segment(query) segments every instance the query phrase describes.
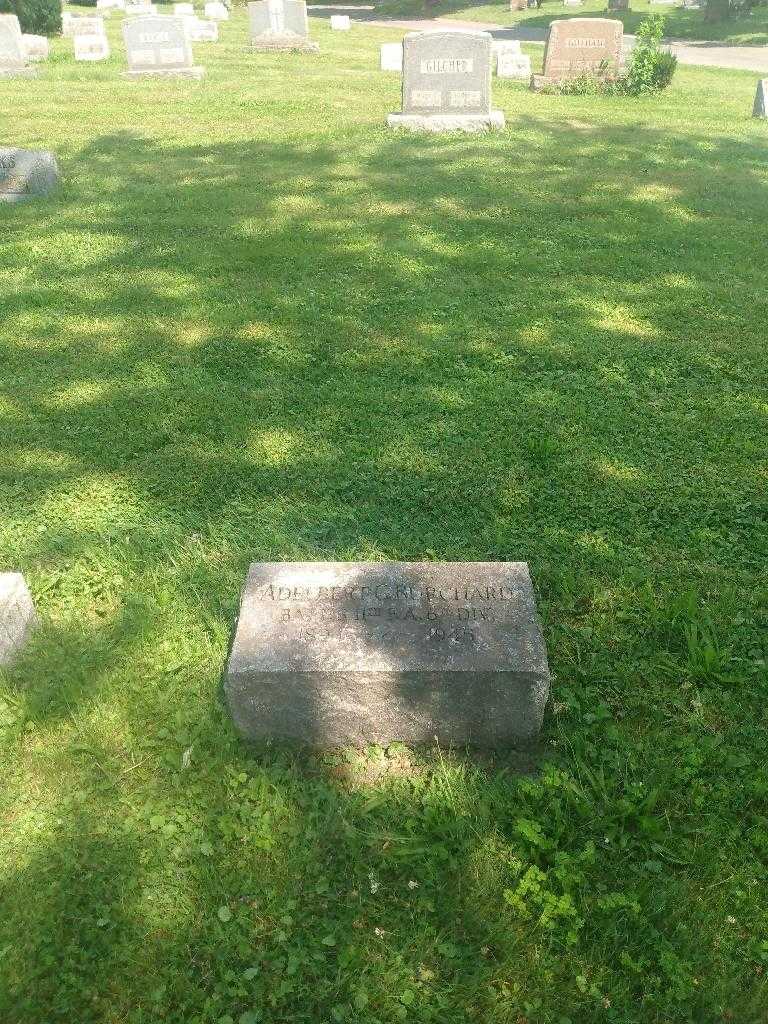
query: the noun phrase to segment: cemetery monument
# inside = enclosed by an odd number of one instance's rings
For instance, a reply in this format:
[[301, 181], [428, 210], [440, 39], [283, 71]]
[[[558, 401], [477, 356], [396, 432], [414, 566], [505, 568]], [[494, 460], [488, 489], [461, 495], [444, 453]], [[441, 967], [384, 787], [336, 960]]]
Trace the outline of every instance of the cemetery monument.
[[98, 61], [108, 59], [110, 55], [110, 49], [103, 18], [99, 16], [78, 18], [74, 24], [74, 55], [76, 61]]
[[552, 22], [545, 49], [543, 74], [533, 76], [532, 85], [534, 89], [564, 80], [578, 78], [586, 74], [592, 74], [607, 78], [615, 77], [619, 74], [622, 58], [623, 24], [618, 20], [598, 18], [574, 18]]
[[13, 14], [0, 14], [0, 78], [27, 77], [36, 77], [39, 69], [29, 66], [19, 21], [17, 16]]
[[204, 76], [204, 68], [193, 65], [192, 49], [184, 18], [167, 15], [150, 15], [125, 20], [122, 25], [129, 66], [129, 71], [123, 73], [126, 77], [139, 78], [148, 76], [165, 77], [178, 77], [200, 79]]
[[493, 43], [492, 50], [496, 57], [496, 71], [497, 77], [514, 79], [529, 82], [531, 75], [531, 59], [522, 53], [519, 41], [511, 41], [501, 41]]
[[309, 38], [309, 27], [305, 0], [257, 0], [248, 4], [251, 41], [252, 48], [257, 51], [293, 50], [317, 53], [320, 49], [318, 44]]
[[402, 72], [402, 59], [403, 49], [401, 43], [385, 43], [380, 45], [380, 69], [384, 71], [391, 71]]

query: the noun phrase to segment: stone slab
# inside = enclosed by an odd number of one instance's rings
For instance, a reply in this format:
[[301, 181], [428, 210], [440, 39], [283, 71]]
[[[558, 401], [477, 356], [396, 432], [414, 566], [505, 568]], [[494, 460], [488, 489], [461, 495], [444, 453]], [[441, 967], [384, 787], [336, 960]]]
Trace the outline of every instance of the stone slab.
[[505, 114], [501, 111], [493, 110], [486, 114], [450, 115], [435, 115], [392, 113], [387, 116], [387, 126], [391, 128], [403, 128], [413, 131], [435, 132], [436, 133], [457, 131], [471, 133], [503, 129], [505, 125]]
[[753, 109], [753, 117], [764, 118], [768, 117], [768, 79], [762, 79], [758, 81]]
[[22, 149], [10, 147], [0, 147], [0, 202], [19, 202], [46, 196], [54, 190], [58, 183], [58, 169], [55, 157], [51, 151]]
[[38, 621], [32, 598], [22, 574], [11, 572], [0, 573], [0, 666], [8, 666], [20, 652], [29, 634]]
[[431, 743], [493, 747], [531, 739], [538, 733], [549, 691], [549, 669], [527, 563], [255, 563], [249, 568], [223, 688], [237, 729], [250, 740], [293, 740], [320, 747], [401, 741], [411, 744]]
[[25, 53], [28, 61], [43, 61], [48, 59], [50, 55], [50, 46], [47, 37], [33, 34], [23, 34], [22, 37]]
[[586, 74], [599, 74], [608, 77], [618, 75], [622, 59], [623, 24], [620, 20], [600, 18], [573, 18], [552, 22], [545, 48], [543, 74], [533, 78], [532, 83], [534, 90], [546, 84], [577, 78]]
[[122, 27], [129, 67], [123, 76], [131, 78], [144, 77], [203, 78], [204, 69], [193, 65], [192, 50], [185, 18], [171, 15], [149, 15], [125, 20]]
[[380, 69], [383, 71], [391, 71], [402, 72], [402, 43], [385, 43], [380, 45]]
[[331, 29], [335, 31], [349, 31], [351, 28], [351, 21], [349, 15], [331, 15], [330, 24]]

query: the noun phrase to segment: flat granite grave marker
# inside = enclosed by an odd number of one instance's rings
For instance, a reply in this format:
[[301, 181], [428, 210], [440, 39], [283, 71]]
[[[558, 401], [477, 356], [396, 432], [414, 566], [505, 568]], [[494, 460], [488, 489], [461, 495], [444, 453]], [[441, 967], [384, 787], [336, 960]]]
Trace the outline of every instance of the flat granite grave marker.
[[402, 113], [389, 114], [387, 124], [391, 127], [402, 127], [419, 131], [484, 131], [505, 126], [504, 113], [491, 109], [491, 36], [488, 32], [447, 30], [407, 33], [403, 41]]
[[204, 68], [193, 65], [192, 49], [184, 18], [170, 15], [152, 15], [124, 21], [122, 27], [128, 57], [129, 69], [123, 76], [135, 78], [146, 76], [200, 78], [204, 76]]
[[11, 14], [0, 14], [0, 78], [25, 77], [37, 77], [38, 69], [28, 65], [25, 47], [18, 17]]
[[401, 43], [386, 43], [380, 45], [380, 69], [383, 71], [391, 71], [402, 72], [403, 49]]
[[606, 77], [618, 76], [622, 58], [623, 25], [621, 21], [601, 18], [574, 18], [552, 22], [545, 49], [543, 74], [534, 76], [531, 84], [534, 89], [564, 80], [577, 78], [586, 74], [594, 74]]
[[251, 46], [255, 51], [301, 51], [319, 53], [320, 46], [309, 38], [309, 25], [305, 0], [256, 0], [248, 4]]
[[8, 666], [20, 652], [30, 632], [38, 622], [32, 598], [21, 573], [6, 572], [0, 574], [0, 666]]
[[31, 150], [8, 147], [0, 147], [0, 202], [18, 202], [46, 196], [55, 189], [58, 182], [58, 168], [53, 152], [41, 150]]
[[768, 117], [768, 79], [762, 79], [758, 81], [753, 109], [753, 116], [759, 118], [764, 118]]
[[455, 744], [491, 747], [534, 737], [539, 731], [549, 691], [549, 669], [527, 563], [256, 563], [250, 566], [224, 682], [225, 693], [237, 729], [248, 739], [295, 740], [318, 746], [395, 742]]

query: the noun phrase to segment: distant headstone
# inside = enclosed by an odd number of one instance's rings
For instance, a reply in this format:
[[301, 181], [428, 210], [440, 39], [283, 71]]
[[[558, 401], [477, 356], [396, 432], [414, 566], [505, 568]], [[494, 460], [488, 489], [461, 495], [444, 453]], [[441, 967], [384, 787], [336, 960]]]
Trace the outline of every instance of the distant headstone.
[[229, 19], [229, 11], [225, 4], [219, 0], [210, 0], [205, 5], [204, 12], [205, 18], [220, 21], [224, 21]]
[[349, 16], [345, 15], [331, 15], [330, 22], [330, 26], [332, 30], [341, 31], [349, 31], [351, 27], [351, 21]]
[[257, 0], [248, 4], [251, 42], [252, 48], [258, 51], [297, 50], [315, 53], [319, 52], [319, 44], [309, 39], [309, 27], [305, 0]]
[[425, 131], [482, 131], [505, 127], [504, 113], [491, 109], [491, 37], [486, 31], [441, 31], [407, 33], [403, 41], [402, 113], [389, 114], [387, 121], [388, 126]]
[[497, 77], [528, 81], [531, 77], [531, 63], [530, 58], [522, 54], [519, 41], [498, 41], [493, 44], [493, 51], [496, 56], [496, 71]]
[[19, 21], [17, 15], [7, 14], [0, 14], [0, 78], [23, 77], [37, 77], [38, 69], [29, 66], [27, 62], [27, 54], [25, 49]]
[[753, 109], [753, 117], [764, 118], [768, 117], [768, 79], [762, 79], [758, 81]]
[[103, 18], [99, 17], [79, 18], [74, 31], [74, 56], [76, 61], [97, 61], [109, 59], [110, 49]]
[[510, 11], [514, 12], [527, 9], [529, 5], [527, 0], [510, 0], [509, 7]]
[[586, 74], [593, 74], [608, 78], [618, 75], [622, 57], [623, 23], [618, 20], [598, 18], [575, 18], [567, 20], [552, 21], [545, 50], [543, 75], [533, 77], [532, 88], [564, 80], [577, 78]]
[[321, 747], [402, 741], [413, 745], [438, 741], [444, 745], [494, 747], [537, 736], [549, 692], [550, 674], [527, 563], [307, 563], [253, 563], [248, 573], [223, 686], [236, 728], [251, 740], [293, 740]]
[[403, 50], [401, 43], [386, 43], [380, 45], [380, 69], [383, 71], [393, 71], [402, 72]]
[[122, 26], [129, 66], [127, 77], [142, 77], [146, 76], [203, 78], [204, 68], [193, 65], [191, 42], [183, 18], [167, 15], [151, 15], [124, 21]]
[[20, 652], [30, 632], [38, 622], [32, 598], [22, 574], [10, 572], [0, 573], [0, 666], [8, 666]]
[[185, 22], [190, 40], [194, 42], [196, 41], [207, 42], [217, 41], [219, 37], [218, 33], [219, 31], [217, 21], [201, 19], [195, 16], [185, 16]]
[[29, 150], [10, 147], [0, 147], [0, 202], [17, 202], [47, 195], [55, 188], [58, 182], [58, 168], [53, 152], [42, 150]]
[[569, 7], [578, 7], [583, 6], [583, 0], [563, 0], [563, 5]]
[[181, 3], [174, 3], [173, 8], [173, 14], [177, 16], [191, 15], [195, 15], [194, 5], [191, 3], [183, 2]]
[[49, 40], [44, 36], [29, 34], [22, 34], [23, 44], [27, 59], [32, 62], [44, 61], [48, 59], [50, 54]]
[[630, 0], [608, 0], [607, 5], [608, 12], [613, 12], [630, 11]]
[[149, 0], [125, 0], [125, 5], [124, 9], [127, 17], [135, 17], [149, 15], [153, 15], [157, 13], [157, 9], [154, 3]]

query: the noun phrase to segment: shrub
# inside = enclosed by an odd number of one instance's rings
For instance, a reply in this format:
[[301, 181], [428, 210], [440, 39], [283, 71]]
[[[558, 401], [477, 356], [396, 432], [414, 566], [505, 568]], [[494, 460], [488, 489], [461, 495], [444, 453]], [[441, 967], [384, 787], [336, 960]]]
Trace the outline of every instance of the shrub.
[[61, 0], [0, 0], [0, 13], [8, 13], [17, 15], [21, 26], [22, 32], [26, 33], [50, 36], [59, 33], [61, 29]]
[[638, 95], [656, 92], [666, 88], [670, 83], [677, 65], [677, 58], [669, 52], [660, 47], [665, 20], [662, 15], [652, 14], [641, 22], [637, 32], [637, 41], [628, 71], [621, 83], [621, 91], [630, 95]]

